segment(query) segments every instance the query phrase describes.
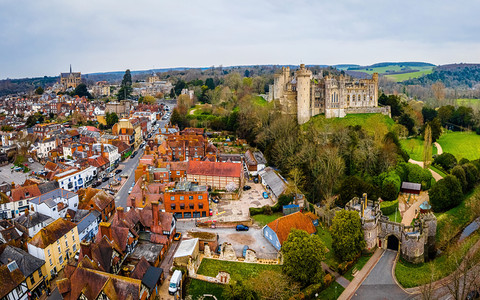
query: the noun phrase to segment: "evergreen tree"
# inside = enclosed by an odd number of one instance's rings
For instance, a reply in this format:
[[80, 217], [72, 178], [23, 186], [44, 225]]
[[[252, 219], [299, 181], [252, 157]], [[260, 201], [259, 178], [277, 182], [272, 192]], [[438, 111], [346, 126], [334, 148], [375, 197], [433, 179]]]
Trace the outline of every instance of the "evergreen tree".
[[428, 123], [425, 129], [424, 140], [423, 159], [423, 165], [425, 169], [427, 169], [431, 161], [432, 153], [432, 136], [430, 124], [429, 126]]
[[117, 99], [120, 100], [124, 100], [129, 98], [130, 97], [133, 90], [132, 85], [132, 81], [131, 74], [129, 69], [127, 69], [125, 73], [122, 81], [121, 86], [117, 94]]

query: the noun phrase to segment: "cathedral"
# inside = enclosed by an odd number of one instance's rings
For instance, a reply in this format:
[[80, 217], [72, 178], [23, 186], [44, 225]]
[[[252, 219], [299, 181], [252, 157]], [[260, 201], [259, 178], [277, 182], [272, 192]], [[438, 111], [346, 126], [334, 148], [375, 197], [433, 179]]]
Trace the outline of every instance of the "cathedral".
[[63, 87], [64, 91], [65, 90], [69, 88], [76, 88], [81, 82], [81, 73], [79, 72], [72, 72], [72, 68], [70, 64], [70, 72], [68, 73], [61, 73], [60, 76], [60, 83]]
[[363, 113], [381, 113], [385, 115], [390, 115], [390, 107], [378, 107], [378, 74], [374, 73], [371, 79], [349, 80], [344, 76], [335, 77], [333, 76], [314, 76], [310, 70], [306, 69], [304, 63], [298, 68], [292, 77], [289, 67], [283, 67], [280, 73], [275, 74], [274, 79], [274, 84], [270, 86], [268, 99], [278, 101], [283, 113], [287, 114], [296, 115], [299, 124], [306, 123], [313, 116], [321, 114], [325, 114], [326, 118], [343, 117], [348, 114]]

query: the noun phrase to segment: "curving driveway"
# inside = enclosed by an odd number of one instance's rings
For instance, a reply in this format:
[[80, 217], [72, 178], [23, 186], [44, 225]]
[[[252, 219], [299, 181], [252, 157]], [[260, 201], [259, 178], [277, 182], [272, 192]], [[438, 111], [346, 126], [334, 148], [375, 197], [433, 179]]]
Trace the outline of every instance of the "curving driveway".
[[397, 253], [396, 251], [386, 250], [370, 273], [352, 297], [352, 299], [363, 299], [367, 300], [384, 299], [397, 299], [401, 300], [406, 299], [412, 299], [415, 297], [407, 293], [397, 285], [393, 277], [392, 271]]

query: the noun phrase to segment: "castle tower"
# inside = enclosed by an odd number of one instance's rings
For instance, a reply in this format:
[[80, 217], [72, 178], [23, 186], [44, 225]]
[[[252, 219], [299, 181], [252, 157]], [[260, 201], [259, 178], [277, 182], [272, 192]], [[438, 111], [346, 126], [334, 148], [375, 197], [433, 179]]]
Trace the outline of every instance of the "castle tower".
[[435, 239], [437, 226], [437, 220], [435, 216], [432, 212], [429, 212], [420, 214], [420, 219], [424, 226], [424, 230], [426, 235], [425, 240], [425, 248], [424, 250], [425, 260], [435, 257], [436, 247], [435, 243], [437, 243]]
[[378, 73], [373, 73], [372, 78], [375, 84], [374, 85], [374, 105], [375, 107], [378, 106]]
[[283, 98], [284, 94], [284, 92], [286, 89], [286, 84], [291, 81], [290, 80], [290, 68], [288, 67], [282, 67], [282, 69], [281, 73], [276, 73], [274, 76], [273, 99], [279, 99]]
[[300, 69], [297, 70], [296, 75], [296, 79], [297, 83], [296, 87], [297, 95], [297, 115], [298, 123], [301, 124], [306, 123], [310, 119], [311, 115], [310, 103], [311, 97], [311, 85], [312, 73], [310, 70], [306, 69], [304, 64], [300, 64]]

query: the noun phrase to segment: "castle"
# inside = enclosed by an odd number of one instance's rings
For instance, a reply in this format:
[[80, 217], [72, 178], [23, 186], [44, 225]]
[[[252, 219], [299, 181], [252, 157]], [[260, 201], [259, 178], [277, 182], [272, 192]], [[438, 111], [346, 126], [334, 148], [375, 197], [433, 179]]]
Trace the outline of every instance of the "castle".
[[341, 117], [354, 113], [381, 113], [386, 115], [390, 115], [390, 107], [378, 107], [378, 73], [373, 74], [372, 79], [348, 80], [342, 75], [338, 77], [317, 75], [314, 76], [310, 70], [306, 69], [304, 64], [301, 64], [299, 69], [297, 69], [293, 77], [289, 67], [282, 67], [281, 72], [274, 75], [274, 84], [270, 86], [268, 99], [278, 101], [283, 113], [297, 116], [298, 124], [306, 123], [313, 116], [324, 113], [326, 118]]
[[68, 73], [61, 73], [60, 76], [60, 83], [63, 87], [64, 91], [65, 90], [69, 88], [76, 88], [81, 82], [81, 73], [79, 72], [72, 72], [72, 68], [70, 64], [70, 72]]
[[437, 223], [436, 218], [432, 212], [421, 213], [414, 225], [410, 226], [395, 222], [389, 221], [388, 217], [384, 216], [381, 211], [378, 202], [367, 200], [367, 196], [365, 193], [362, 198], [355, 198], [348, 202], [345, 209], [351, 211], [356, 211], [360, 214], [364, 236], [366, 243], [366, 250], [371, 250], [377, 247], [399, 251], [401, 255], [405, 260], [415, 264], [422, 263], [435, 255], [435, 239]]

